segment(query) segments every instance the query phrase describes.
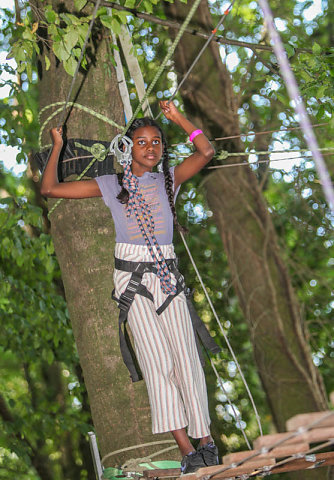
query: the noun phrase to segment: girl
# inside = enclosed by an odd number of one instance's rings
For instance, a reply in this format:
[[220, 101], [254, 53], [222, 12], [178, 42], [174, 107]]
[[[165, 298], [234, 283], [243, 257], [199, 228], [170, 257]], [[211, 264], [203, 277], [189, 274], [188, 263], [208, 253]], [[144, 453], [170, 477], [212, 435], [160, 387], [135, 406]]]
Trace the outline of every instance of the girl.
[[[160, 105], [163, 114], [186, 132], [196, 148], [195, 152], [174, 168], [168, 168], [167, 144], [159, 124], [148, 118], [134, 120], [126, 135], [132, 139], [132, 164], [124, 169], [124, 174], [119, 180], [117, 175], [108, 175], [85, 181], [59, 183], [57, 175], [58, 160], [63, 144], [61, 129], [53, 128], [51, 132], [53, 148], [42, 178], [41, 193], [48, 197], [74, 198], [101, 197], [110, 209], [115, 223], [116, 235], [114, 280], [115, 286], [115, 299], [120, 303], [120, 324], [126, 320], [132, 332], [137, 360], [147, 386], [151, 408], [153, 433], [172, 432], [183, 457], [181, 464], [182, 473], [191, 473], [202, 467], [218, 464], [218, 451], [211, 438], [209, 427], [210, 423], [205, 380], [196, 345], [194, 331], [184, 291], [183, 276], [176, 270], [174, 249], [172, 244], [173, 222], [181, 229], [177, 221], [174, 202], [179, 186], [201, 170], [213, 158], [214, 150], [205, 135], [180, 113], [172, 102], [162, 101]], [[131, 363], [125, 349], [124, 338], [120, 327], [121, 344], [125, 361], [131, 372]], [[199, 446], [196, 452], [190, 441], [184, 427], [188, 427], [189, 436], [200, 439]], [[152, 172], [162, 158], [163, 173]]]

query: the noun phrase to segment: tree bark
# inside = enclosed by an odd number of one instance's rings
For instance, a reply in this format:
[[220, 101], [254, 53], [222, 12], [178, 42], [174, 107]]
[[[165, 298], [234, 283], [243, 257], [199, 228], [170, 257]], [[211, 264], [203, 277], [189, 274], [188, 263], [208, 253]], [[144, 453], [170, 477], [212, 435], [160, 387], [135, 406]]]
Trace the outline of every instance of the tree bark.
[[[303, 323], [299, 305], [286, 268], [281, 257], [274, 228], [265, 202], [262, 196], [255, 176], [249, 166], [216, 169], [205, 177], [204, 183], [208, 202], [212, 211], [224, 245], [233, 279], [233, 283], [252, 338], [255, 361], [277, 430], [284, 431], [286, 420], [298, 413], [327, 409], [327, 400], [322, 378], [313, 363], [310, 348], [307, 341], [307, 330]], [[220, 57], [218, 46], [213, 42], [207, 49], [181, 90], [186, 111], [196, 124], [211, 138], [240, 134], [237, 111], [238, 107], [230, 76]], [[180, 81], [203, 45], [202, 41], [184, 34], [175, 55], [175, 68]], [[213, 27], [207, 0], [201, 2], [192, 27], [211, 31]], [[182, 21], [191, 3], [186, 5], [177, 0], [174, 4], [164, 3], [166, 15], [172, 19]], [[232, 152], [242, 152], [242, 144], [238, 138], [221, 142], [218, 148]], [[301, 478], [324, 478], [325, 473], [316, 472], [315, 477], [303, 472]], [[242, 158], [234, 158], [235, 162], [242, 162]]]
[[[124, 447], [153, 441], [151, 430], [150, 411], [144, 381], [132, 385], [128, 372], [121, 359], [118, 338], [118, 308], [111, 299], [113, 266], [114, 228], [110, 212], [100, 198], [77, 200], [64, 200], [51, 215], [51, 231], [58, 260], [60, 265], [71, 322], [90, 403], [94, 426], [96, 430], [101, 456]], [[93, 32], [93, 39], [88, 46], [89, 58], [89, 70], [80, 72], [73, 93], [76, 102], [110, 118], [120, 125], [124, 124], [123, 109], [113, 66], [106, 63], [108, 52], [104, 32], [95, 28]], [[40, 108], [65, 99], [72, 79], [50, 52], [42, 51], [39, 64]], [[110, 141], [118, 132], [107, 124], [73, 107], [66, 123], [68, 138], [77, 138]], [[112, 456], [104, 466], [121, 465], [129, 453]], [[53, 3], [53, 9], [71, 10], [73, 2]], [[46, 72], [43, 58], [44, 52], [49, 55], [52, 67]], [[149, 451], [138, 449], [129, 456], [149, 455]], [[46, 130], [56, 125], [59, 120], [59, 115], [47, 124]], [[41, 123], [45, 121], [55, 107], [43, 113]], [[43, 144], [50, 143], [44, 131]], [[153, 436], [156, 441], [171, 437]], [[56, 203], [52, 198], [49, 202], [49, 208]]]

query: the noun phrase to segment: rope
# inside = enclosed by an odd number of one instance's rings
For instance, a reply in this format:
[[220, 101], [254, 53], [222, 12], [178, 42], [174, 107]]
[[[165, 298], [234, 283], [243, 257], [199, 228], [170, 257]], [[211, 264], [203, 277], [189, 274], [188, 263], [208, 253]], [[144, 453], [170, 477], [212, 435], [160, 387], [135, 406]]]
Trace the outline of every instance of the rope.
[[72, 92], [81, 64], [86, 48], [92, 29], [96, 18], [97, 12], [101, 2], [101, 0], [97, 0], [94, 9], [92, 18], [82, 47], [79, 59], [77, 63], [75, 72], [71, 83], [70, 88], [65, 101], [65, 104], [62, 111], [58, 125], [58, 127], [62, 126], [64, 122], [65, 118], [65, 114], [67, 105], [70, 99]]
[[[172, 284], [170, 271], [168, 267], [160, 246], [155, 236], [155, 227], [154, 220], [150, 208], [139, 189], [139, 182], [137, 177], [133, 175], [129, 163], [124, 166], [123, 186], [129, 193], [126, 216], [129, 218], [133, 212], [136, 218], [136, 220], [154, 263], [157, 271], [156, 274], [160, 280], [162, 292], [166, 295], [175, 295], [177, 291], [177, 286]], [[149, 236], [151, 237], [153, 243], [153, 247], [150, 241]]]
[[[297, 431], [293, 432], [289, 435], [282, 439], [275, 442], [268, 447], [264, 447], [255, 451], [247, 457], [237, 462], [232, 463], [216, 471], [212, 474], [206, 476], [206, 480], [209, 480], [219, 474], [231, 469], [238, 467], [246, 462], [251, 460], [259, 455], [268, 453], [275, 448], [283, 444], [289, 440], [297, 437], [302, 435], [333, 415], [334, 415], [334, 411], [326, 413], [319, 419], [312, 422], [305, 427], [300, 427]], [[292, 456], [290, 459], [301, 458], [311, 451], [318, 449], [323, 446], [318, 446], [302, 454], [299, 453]], [[272, 469], [279, 465], [281, 462], [274, 465], [266, 467], [264, 471], [267, 471]], [[332, 445], [334, 442], [334, 438], [330, 442]]]
[[[306, 156], [305, 154], [303, 155], [291, 157], [284, 157], [276, 159], [258, 160], [254, 162], [245, 162], [247, 161], [242, 162], [227, 164], [222, 165], [210, 166], [206, 167], [207, 170], [212, 169], [216, 169], [233, 167], [238, 166], [247, 166], [268, 163], [286, 161], [296, 160], [307, 159], [311, 160], [314, 158], [311, 156]], [[334, 155], [334, 151], [333, 153], [328, 153], [323, 155]]]
[[198, 279], [204, 292], [212, 312], [219, 326], [224, 338], [228, 348], [237, 367], [239, 373], [243, 383], [246, 389], [247, 393], [252, 405], [256, 418], [260, 433], [260, 435], [263, 435], [262, 427], [260, 417], [257, 410], [254, 400], [240, 366], [235, 354], [224, 330], [214, 307], [200, 274], [186, 241], [184, 235], [180, 232], [181, 237], [189, 257], [194, 268]]
[[[170, 21], [166, 19], [162, 19], [153, 15], [138, 11], [134, 8], [126, 7], [113, 2], [106, 1], [102, 1], [101, 6], [111, 7], [115, 9], [123, 11], [127, 11], [137, 18], [141, 18], [149, 22], [161, 25], [170, 28], [178, 30], [181, 28], [181, 24], [175, 21]], [[225, 38], [221, 36], [218, 36], [213, 40], [218, 43], [248, 48], [254, 51], [255, 50], [273, 51], [273, 48], [269, 45], [262, 44], [256, 43], [252, 43], [241, 41], [234, 39]], [[210, 36], [208, 34], [196, 29], [192, 28], [188, 28], [184, 31], [186, 33], [206, 39]], [[295, 48], [295, 53], [313, 53], [311, 49], [301, 48]]]
[[334, 214], [334, 190], [332, 185], [330, 176], [325, 163], [319, 149], [318, 144], [305, 108], [304, 103], [300, 94], [297, 83], [291, 68], [289, 61], [279, 34], [275, 26], [272, 12], [267, 1], [268, 0], [258, 0], [262, 9], [267, 27], [271, 38], [274, 50], [288, 93], [297, 115], [307, 144], [313, 155], [315, 163], [322, 184], [322, 188], [330, 208]]
[[[330, 440], [310, 449], [305, 452], [298, 453], [290, 456], [290, 457], [284, 459], [279, 462], [275, 463], [275, 465], [267, 466], [257, 469], [249, 475], [245, 477], [245, 480], [255, 477], [260, 474], [270, 475], [273, 470], [278, 467], [291, 462], [297, 459], [305, 458], [305, 460], [314, 463], [317, 461], [316, 457], [311, 454], [313, 453], [326, 448], [334, 444], [334, 439], [328, 439]], [[309, 456], [311, 458], [306, 458]]]
[[153, 446], [157, 445], [174, 443], [174, 440], [160, 440], [162, 441], [147, 442], [149, 443], [140, 444], [124, 448], [111, 452], [107, 454], [102, 458], [101, 463], [104, 464], [107, 459], [119, 453], [121, 453], [135, 449], [138, 449], [144, 447]]
[[222, 380], [216, 368], [212, 359], [207, 350], [205, 350], [211, 364], [211, 366], [216, 376], [219, 386], [223, 393], [226, 397], [229, 404], [234, 414], [236, 421], [240, 423], [239, 424], [243, 436], [247, 446], [249, 450], [251, 450], [251, 446], [244, 428], [243, 429], [242, 422], [242, 418], [240, 414], [237, 414], [235, 407], [231, 401], [222, 381]]
[[[217, 160], [224, 160], [229, 157], [235, 157], [255, 155], [269, 155], [279, 153], [293, 153], [295, 152], [299, 154], [308, 153], [313, 153], [308, 149], [303, 149], [295, 150], [280, 150], [260, 151], [238, 152], [230, 152], [223, 150], [221, 150], [213, 157]], [[334, 147], [325, 147], [323, 148], [319, 148], [319, 151], [334, 151]], [[187, 152], [183, 154], [176, 154], [180, 158], [190, 156]]]
[[[211, 141], [218, 141], [230, 139], [234, 139], [244, 137], [251, 136], [255, 136], [279, 132], [287, 132], [297, 130], [301, 130], [301, 129], [300, 125], [299, 127], [294, 127], [275, 130], [262, 131], [258, 132], [252, 132], [244, 133], [236, 135], [221, 137], [216, 138]], [[312, 124], [312, 128], [320, 127], [324, 126], [329, 125], [329, 121], [325, 123], [316, 124]]]
[[198, 7], [201, 1], [202, 0], [195, 0], [176, 37], [173, 43], [161, 65], [157, 71], [155, 76], [147, 90], [146, 93], [140, 102], [136, 110], [121, 134], [124, 135], [133, 122], [137, 116], [144, 103], [149, 96], [154, 87], [168, 62], [174, 53], [175, 49], [186, 29], [190, 21]]
[[[79, 109], [95, 117], [120, 130], [124, 127], [119, 125], [116, 122], [102, 114], [96, 112], [90, 108], [74, 102], [67, 103], [67, 107], [74, 107]], [[48, 145], [42, 146], [41, 141], [42, 135], [46, 126], [52, 118], [56, 116], [63, 108], [59, 108], [50, 115], [47, 118], [43, 123], [40, 130], [38, 141], [40, 149], [45, 148], [52, 146], [53, 145]], [[63, 101], [59, 101], [61, 102], [56, 102], [48, 105], [43, 108], [39, 113], [39, 119], [43, 112], [50, 108], [57, 106], [62, 106], [66, 103]]]
[[156, 468], [151, 464], [152, 458], [153, 458], [168, 452], [177, 448], [179, 446], [175, 445], [161, 450], [149, 456], [132, 459], [127, 460], [121, 467], [122, 471], [125, 472], [130, 472], [143, 473], [148, 468], [145, 466], [140, 466], [141, 463], [148, 463], [151, 467]]
[[[220, 19], [216, 26], [212, 31], [210, 35], [198, 54], [197, 55], [181, 81], [172, 95], [169, 100], [170, 103], [175, 96], [189, 76], [194, 67], [198, 62], [204, 52], [216, 34], [218, 29], [223, 23], [226, 17], [232, 8], [236, 0], [233, 0]], [[156, 121], [160, 116], [162, 112], [160, 112], [155, 118]]]

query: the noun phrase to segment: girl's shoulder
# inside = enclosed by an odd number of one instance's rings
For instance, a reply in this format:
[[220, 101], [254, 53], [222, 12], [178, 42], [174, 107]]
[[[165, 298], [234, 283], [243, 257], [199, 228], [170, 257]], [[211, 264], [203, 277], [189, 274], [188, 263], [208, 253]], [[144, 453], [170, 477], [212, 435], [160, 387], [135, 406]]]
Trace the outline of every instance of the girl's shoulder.
[[117, 174], [108, 174], [110, 175], [105, 175], [95, 178], [96, 182], [97, 182], [101, 192], [103, 199], [108, 206], [112, 200], [120, 193], [121, 187], [119, 183], [119, 179]]

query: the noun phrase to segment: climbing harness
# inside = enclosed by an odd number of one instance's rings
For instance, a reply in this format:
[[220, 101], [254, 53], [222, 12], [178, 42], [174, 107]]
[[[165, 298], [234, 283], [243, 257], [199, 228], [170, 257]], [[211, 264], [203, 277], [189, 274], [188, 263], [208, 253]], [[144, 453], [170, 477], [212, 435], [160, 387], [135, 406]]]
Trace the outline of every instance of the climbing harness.
[[[133, 382], [139, 381], [142, 377], [133, 355], [131, 352], [133, 350], [126, 340], [126, 336], [123, 332], [122, 327], [126, 322], [129, 310], [134, 300], [136, 294], [144, 296], [153, 302], [153, 296], [142, 282], [144, 273], [152, 273], [157, 275], [157, 266], [152, 262], [139, 262], [125, 261], [115, 257], [115, 269], [131, 273], [131, 277], [125, 290], [118, 299], [115, 295], [115, 289], [112, 293], [112, 297], [118, 304], [120, 310], [119, 317], [119, 328], [120, 348], [124, 362], [128, 369]], [[213, 353], [217, 353], [221, 350], [210, 335], [204, 324], [198, 315], [191, 301], [191, 293], [185, 284], [184, 278], [177, 268], [177, 259], [167, 259], [165, 261], [169, 272], [173, 274], [176, 280], [176, 284], [175, 293], [170, 293], [162, 305], [155, 311], [159, 316], [181, 292], [185, 293], [186, 299], [195, 333], [196, 342], [202, 365], [205, 365], [198, 338], [202, 341], [203, 345]]]

